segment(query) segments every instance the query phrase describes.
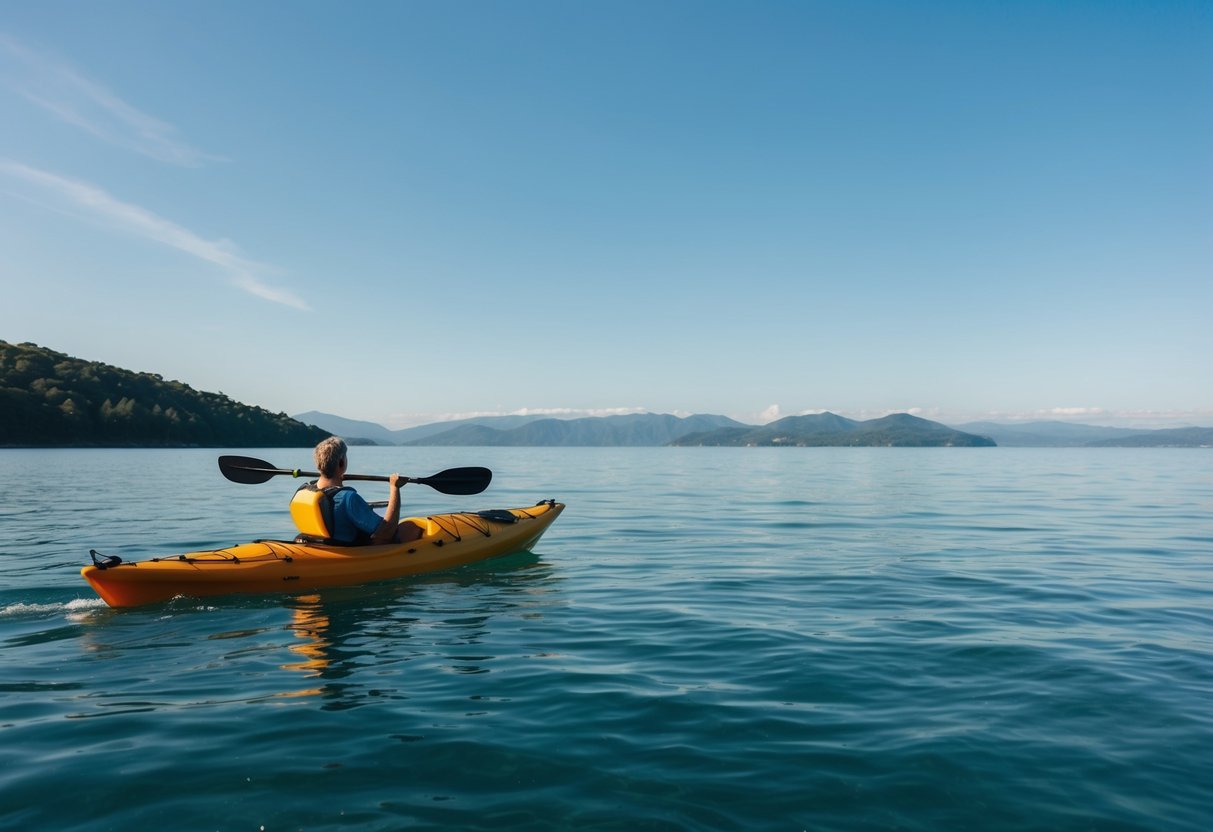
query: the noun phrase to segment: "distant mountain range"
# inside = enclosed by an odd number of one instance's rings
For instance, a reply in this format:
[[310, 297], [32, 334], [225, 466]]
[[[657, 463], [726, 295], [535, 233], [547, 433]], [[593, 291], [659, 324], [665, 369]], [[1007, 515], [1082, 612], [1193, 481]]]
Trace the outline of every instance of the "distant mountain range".
[[367, 440], [381, 444], [445, 446], [662, 446], [688, 434], [732, 427], [744, 427], [741, 423], [723, 416], [704, 415], [679, 417], [668, 414], [638, 414], [570, 419], [559, 419], [541, 416], [506, 416], [482, 417], [436, 423], [392, 431], [374, 423], [350, 420], [328, 414], [312, 411], [296, 417], [299, 421], [317, 426], [353, 441]]
[[314, 411], [297, 415], [299, 421], [316, 425], [353, 441], [369, 441], [402, 445], [453, 446], [619, 446], [647, 447], [671, 445], [690, 446], [971, 446], [994, 446], [993, 440], [905, 414], [897, 414], [863, 423], [828, 413], [809, 416], [789, 417], [765, 426], [748, 425], [724, 416], [702, 415], [679, 417], [667, 414], [641, 414], [573, 419], [534, 417], [489, 417], [433, 424], [392, 432], [375, 423], [354, 421]]
[[394, 431], [372, 422], [352, 420], [312, 410], [293, 417], [301, 422], [315, 425], [354, 442], [396, 445], [474, 446], [810, 446], [986, 447], [996, 445], [1011, 447], [1192, 447], [1213, 446], [1213, 428], [1185, 428], [1150, 430], [1105, 427], [1050, 421], [1023, 423], [975, 422], [951, 426], [903, 414], [897, 414], [861, 422], [829, 413], [788, 417], [763, 426], [748, 425], [723, 416], [705, 415], [678, 417], [666, 413], [562, 419], [540, 416], [493, 416], [434, 423]]
[[670, 443], [685, 446], [782, 446], [805, 447], [850, 446], [875, 447], [993, 447], [996, 443], [990, 438], [953, 429], [939, 423], [902, 413], [865, 421], [854, 420], [828, 413], [787, 417], [760, 427], [733, 427], [685, 436]]

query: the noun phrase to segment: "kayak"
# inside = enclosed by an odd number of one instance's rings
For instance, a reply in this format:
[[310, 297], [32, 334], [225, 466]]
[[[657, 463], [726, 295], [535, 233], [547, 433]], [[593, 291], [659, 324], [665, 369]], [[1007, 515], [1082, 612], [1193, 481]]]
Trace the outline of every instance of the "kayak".
[[256, 594], [305, 591], [323, 587], [358, 584], [444, 570], [532, 548], [564, 509], [565, 505], [550, 499], [526, 508], [443, 514], [405, 519], [401, 525], [413, 524], [421, 535], [405, 543], [351, 546], [296, 541], [262, 540], [230, 547], [133, 562], [91, 551], [93, 564], [82, 568], [81, 574], [110, 607], [129, 607], [166, 601], [178, 596], [200, 597], [244, 593]]

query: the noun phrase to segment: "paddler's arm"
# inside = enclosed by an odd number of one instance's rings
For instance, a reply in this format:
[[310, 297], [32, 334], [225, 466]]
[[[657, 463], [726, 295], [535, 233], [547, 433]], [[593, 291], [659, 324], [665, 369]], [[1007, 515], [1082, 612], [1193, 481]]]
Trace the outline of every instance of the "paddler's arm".
[[378, 544], [389, 543], [394, 541], [399, 523], [400, 503], [399, 489], [407, 483], [407, 478], [397, 474], [392, 474], [390, 478], [390, 492], [387, 509], [384, 518], [379, 527], [372, 535], [372, 542]]

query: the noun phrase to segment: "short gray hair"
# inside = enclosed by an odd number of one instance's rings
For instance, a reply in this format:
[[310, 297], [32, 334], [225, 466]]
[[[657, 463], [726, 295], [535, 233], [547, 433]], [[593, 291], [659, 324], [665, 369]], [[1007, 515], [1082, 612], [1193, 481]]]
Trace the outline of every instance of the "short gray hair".
[[317, 444], [314, 453], [314, 459], [319, 471], [323, 476], [331, 478], [336, 475], [340, 462], [347, 457], [348, 448], [346, 444], [340, 437], [331, 436]]

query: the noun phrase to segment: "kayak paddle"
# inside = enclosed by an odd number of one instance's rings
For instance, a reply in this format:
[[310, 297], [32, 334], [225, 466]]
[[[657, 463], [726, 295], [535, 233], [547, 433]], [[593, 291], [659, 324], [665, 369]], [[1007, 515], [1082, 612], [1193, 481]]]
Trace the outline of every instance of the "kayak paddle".
[[[427, 485], [444, 494], [459, 495], [470, 495], [480, 493], [488, 487], [492, 477], [492, 471], [483, 467], [459, 467], [444, 470], [427, 477], [404, 477], [405, 482]], [[315, 478], [321, 476], [316, 472], [302, 471], [298, 469], [281, 469], [273, 467], [271, 463], [254, 458], [226, 455], [218, 457], [218, 465], [223, 475], [231, 481], [244, 484], [258, 484], [266, 482], [275, 476], [284, 475], [295, 477]], [[344, 480], [388, 482], [391, 477], [378, 475], [345, 474]]]

